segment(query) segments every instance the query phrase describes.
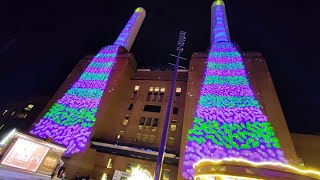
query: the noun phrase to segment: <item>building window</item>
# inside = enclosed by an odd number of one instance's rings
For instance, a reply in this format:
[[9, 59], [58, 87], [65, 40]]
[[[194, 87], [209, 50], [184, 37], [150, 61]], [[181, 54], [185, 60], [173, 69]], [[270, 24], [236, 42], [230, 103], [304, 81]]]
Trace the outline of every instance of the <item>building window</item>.
[[149, 138], [149, 143], [154, 143], [155, 139], [155, 135], [150, 135]]
[[164, 169], [163, 174], [163, 180], [170, 180], [170, 170], [168, 169]]
[[164, 93], [160, 93], [158, 102], [162, 102], [163, 101]]
[[178, 87], [176, 89], [177, 94], [178, 93], [180, 93], [182, 89]]
[[128, 108], [128, 110], [132, 110], [133, 108], [133, 104], [130, 104]]
[[160, 89], [159, 87], [155, 87], [154, 91], [158, 92]]
[[0, 131], [4, 126], [4, 125], [3, 123], [0, 127]]
[[26, 118], [28, 114], [25, 114], [23, 118]]
[[145, 117], [141, 117], [140, 120], [139, 125], [139, 129], [142, 130], [145, 122]]
[[147, 96], [146, 101], [150, 101], [151, 99], [152, 93], [149, 92]]
[[154, 87], [150, 87], [149, 90], [149, 91], [153, 91], [154, 89]]
[[119, 140], [121, 140], [123, 138], [124, 132], [125, 131], [119, 131], [117, 138]]
[[113, 159], [111, 157], [108, 161], [107, 166], [108, 169], [111, 169], [113, 165]]
[[152, 101], [156, 101], [157, 99], [158, 93], [154, 93], [152, 97]]
[[145, 105], [143, 111], [150, 112], [160, 112], [161, 110], [161, 106], [149, 105]]
[[12, 117], [15, 113], [15, 112], [14, 110], [11, 114]]
[[148, 139], [149, 135], [147, 134], [143, 134], [142, 137], [142, 142], [146, 143], [147, 141], [148, 143]]
[[141, 134], [139, 133], [137, 133], [135, 140], [136, 141], [141, 141]]
[[8, 111], [9, 110], [5, 110], [2, 115], [5, 115]]
[[173, 146], [174, 144], [174, 137], [169, 137], [168, 140], [168, 144], [169, 146]]
[[160, 90], [161, 92], [165, 92], [165, 88], [161, 88]]
[[140, 87], [141, 86], [137, 86], [137, 84], [134, 88], [135, 91], [138, 91]]
[[146, 125], [145, 126], [146, 130], [149, 130], [150, 126], [151, 126], [152, 118], [147, 118]]
[[122, 125], [126, 126], [128, 123], [129, 119], [129, 115], [125, 115], [125, 117], [122, 123]]
[[34, 106], [33, 104], [29, 104], [23, 109], [26, 111], [31, 111]]
[[171, 120], [170, 131], [174, 131], [172, 132], [176, 131], [177, 125], [177, 120]]
[[131, 98], [131, 100], [135, 100], [137, 95], [137, 92], [133, 92]]
[[180, 98], [180, 93], [176, 93], [174, 101], [176, 103], [178, 103]]
[[178, 107], [174, 107], [173, 110], [173, 114], [178, 114]]
[[101, 180], [108, 180], [108, 175], [105, 173], [103, 173], [100, 179]]
[[152, 127], [152, 131], [156, 131], [158, 126], [159, 120], [160, 119], [156, 118], [153, 120]]

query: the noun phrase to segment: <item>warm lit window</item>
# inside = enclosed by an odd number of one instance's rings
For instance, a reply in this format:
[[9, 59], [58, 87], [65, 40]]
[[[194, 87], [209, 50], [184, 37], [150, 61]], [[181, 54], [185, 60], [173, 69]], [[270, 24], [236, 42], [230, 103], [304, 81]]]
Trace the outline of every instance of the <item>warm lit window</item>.
[[139, 124], [139, 129], [142, 130], [144, 126], [145, 121], [145, 117], [141, 117]]
[[152, 93], [149, 92], [147, 96], [146, 101], [150, 101], [151, 99]]
[[165, 88], [161, 88], [160, 90], [161, 92], [165, 92]]
[[160, 93], [158, 102], [162, 102], [164, 97], [164, 93]]
[[155, 139], [155, 135], [150, 135], [149, 138], [149, 143], [154, 143]]
[[154, 91], [158, 92], [160, 89], [159, 87], [155, 87]]
[[121, 140], [123, 138], [124, 132], [125, 131], [119, 131], [117, 138], [117, 139]]
[[173, 109], [173, 114], [178, 114], [178, 109], [179, 108], [175, 107]]
[[156, 118], [153, 120], [152, 127], [152, 131], [156, 131], [158, 126], [159, 120], [160, 119]]
[[171, 120], [170, 131], [176, 131], [177, 125], [177, 120]]
[[177, 94], [178, 93], [180, 93], [182, 89], [178, 87], [176, 89]]
[[8, 111], [9, 110], [5, 110], [2, 115], [5, 115]]
[[130, 104], [128, 108], [128, 110], [132, 110], [133, 108], [133, 104]]
[[125, 115], [125, 117], [123, 121], [122, 125], [126, 126], [128, 123], [129, 119], [129, 115]]
[[152, 120], [152, 118], [147, 118], [146, 125], [145, 126], [147, 131], [149, 128], [150, 128]]
[[169, 137], [168, 140], [168, 144], [169, 146], [173, 146], [174, 144], [174, 137]]
[[107, 166], [108, 169], [111, 169], [113, 165], [113, 159], [111, 157], [108, 161]]
[[131, 96], [131, 100], [135, 100], [137, 95], [137, 92], [133, 92]]
[[136, 141], [141, 141], [141, 134], [139, 133], [137, 133], [135, 140]]
[[103, 173], [100, 179], [101, 180], [108, 180], [108, 175], [105, 173]]
[[138, 89], [141, 87], [136, 85], [134, 89], [136, 91], [140, 90]]
[[163, 174], [163, 180], [170, 180], [170, 170], [168, 169], [164, 169]]
[[148, 142], [148, 139], [149, 135], [147, 134], [143, 134], [142, 137], [142, 142]]
[[27, 111], [31, 111], [34, 106], [33, 104], [28, 104], [25, 108], [24, 110]]
[[150, 87], [149, 90], [149, 91], [153, 91], [154, 89], [154, 87]]

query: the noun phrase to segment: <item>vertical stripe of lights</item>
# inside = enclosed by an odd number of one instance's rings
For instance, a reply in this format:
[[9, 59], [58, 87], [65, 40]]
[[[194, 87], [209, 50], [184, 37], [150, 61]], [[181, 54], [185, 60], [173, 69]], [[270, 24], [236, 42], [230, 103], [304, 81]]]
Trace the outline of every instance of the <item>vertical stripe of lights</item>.
[[43, 138], [52, 138], [54, 142], [67, 146], [67, 149], [64, 155], [67, 156], [83, 151], [88, 143], [90, 134], [93, 126], [96, 120], [95, 116], [105, 88], [107, 84], [118, 52], [119, 46], [117, 45], [112, 45], [104, 48], [95, 56], [78, 80], [73, 85], [64, 95], [62, 98], [57, 101], [45, 115], [35, 126], [31, 133]]
[[[237, 158], [244, 159], [256, 162], [278, 162], [287, 163], [283, 153], [280, 149], [279, 142], [267, 118], [260, 109], [260, 105], [256, 98], [250, 86], [241, 55], [234, 44], [219, 36], [216, 38], [211, 46], [207, 60], [207, 66], [204, 75], [203, 81], [192, 127], [188, 130], [187, 143], [185, 149], [183, 171], [183, 176], [187, 179], [193, 179], [194, 173], [193, 164], [203, 159], [210, 159], [217, 160], [227, 158]], [[217, 11], [222, 8], [217, 6]], [[219, 16], [214, 15], [214, 17], [219, 18]]]
[[96, 120], [95, 117], [102, 97], [108, 82], [112, 68], [115, 63], [120, 45], [129, 51], [134, 40], [145, 17], [146, 13], [144, 9], [139, 7], [135, 11], [113, 45], [108, 46], [102, 49], [92, 60], [81, 76], [63, 96], [62, 98], [57, 101], [45, 115], [35, 126], [30, 132], [30, 133], [43, 138], [50, 138], [57, 143], [66, 146], [67, 148], [64, 155], [69, 156], [76, 153], [85, 151], [86, 146], [89, 142], [91, 132]]

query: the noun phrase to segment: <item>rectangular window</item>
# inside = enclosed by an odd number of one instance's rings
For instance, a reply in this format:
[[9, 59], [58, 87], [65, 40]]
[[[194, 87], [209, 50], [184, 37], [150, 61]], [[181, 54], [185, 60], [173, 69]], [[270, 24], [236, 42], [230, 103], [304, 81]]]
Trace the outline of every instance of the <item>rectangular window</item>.
[[146, 125], [145, 126], [146, 130], [149, 130], [150, 126], [151, 126], [152, 118], [147, 118]]
[[8, 111], [9, 110], [5, 110], [2, 115], [5, 115]]
[[156, 101], [158, 96], [158, 93], [154, 93], [152, 97], [152, 101]]
[[147, 134], [143, 134], [142, 137], [142, 142], [148, 142], [148, 139], [149, 135]]
[[177, 125], [177, 120], [171, 120], [170, 131], [174, 131], [172, 132], [176, 131]]
[[141, 87], [136, 85], [134, 89], [136, 91], [140, 90], [138, 89]]
[[133, 104], [130, 104], [128, 108], [128, 110], [132, 110], [133, 108]]
[[124, 132], [125, 131], [119, 131], [117, 138], [119, 140], [121, 140], [123, 138]]
[[125, 117], [122, 123], [122, 125], [126, 126], [128, 123], [129, 119], [129, 115], [125, 115]]
[[152, 93], [149, 92], [147, 96], [146, 101], [150, 101], [151, 99]]
[[34, 106], [33, 104], [29, 104], [23, 109], [26, 111], [31, 111]]
[[160, 112], [161, 110], [161, 106], [149, 105], [145, 105], [143, 111], [148, 112]]
[[161, 92], [165, 92], [165, 88], [161, 88], [160, 90]]
[[180, 93], [176, 93], [174, 101], [175, 103], [179, 103], [180, 95]]
[[137, 92], [133, 92], [131, 98], [131, 100], [135, 100], [137, 95]]
[[150, 91], [154, 91], [154, 87], [150, 87], [149, 90]]
[[156, 131], [158, 126], [159, 120], [158, 118], [154, 118], [152, 125], [152, 131]]
[[141, 141], [141, 134], [139, 133], [137, 133], [135, 140], [136, 141]]
[[141, 117], [140, 120], [139, 125], [139, 129], [142, 130], [144, 126], [145, 121], [145, 117]]
[[160, 89], [159, 87], [155, 87], [154, 91], [158, 92]]
[[174, 107], [173, 110], [173, 114], [178, 114], [178, 107]]
[[178, 93], [180, 93], [182, 89], [178, 87], [176, 89], [177, 94]]
[[160, 93], [158, 102], [162, 102], [163, 101], [164, 93]]
[[150, 135], [149, 138], [149, 143], [154, 143], [155, 139], [155, 135]]
[[163, 174], [163, 180], [170, 180], [170, 170], [168, 169], [164, 169]]
[[174, 137], [169, 137], [168, 140], [168, 144], [169, 146], [173, 146], [174, 144]]
[[114, 159], [110, 158], [107, 164], [107, 168], [110, 169], [112, 168], [113, 164], [113, 160]]

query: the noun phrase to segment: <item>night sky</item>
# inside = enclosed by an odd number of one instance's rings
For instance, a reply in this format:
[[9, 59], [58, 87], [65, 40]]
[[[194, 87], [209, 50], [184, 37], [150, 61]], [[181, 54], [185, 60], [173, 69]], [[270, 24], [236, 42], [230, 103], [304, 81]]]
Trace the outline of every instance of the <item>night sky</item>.
[[[112, 44], [132, 14], [135, 8], [141, 6], [145, 8], [148, 13], [131, 51], [135, 54], [138, 63], [143, 66], [150, 65], [166, 64], [175, 60], [168, 55], [175, 52], [176, 44], [179, 31], [184, 29], [187, 33], [186, 50], [182, 56], [190, 58], [192, 52], [204, 52], [209, 48], [210, 20], [210, 7], [213, 0], [164, 0], [160, 1], [148, 0], [137, 1], [133, 0], [115, 0], [41, 1], [2, 1], [0, 8], [1, 21], [0, 36], [0, 79], [1, 83], [0, 94], [0, 105], [32, 96], [52, 96], [80, 59], [85, 55], [95, 53], [103, 46]], [[258, 51], [262, 52], [268, 63], [288, 125], [292, 132], [309, 133], [315, 133], [320, 132], [320, 119], [319, 70], [320, 66], [319, 51], [319, 25], [320, 12], [317, 7], [312, 1], [290, 0], [271, 0], [267, 1], [251, 0], [224, 0], [226, 5], [230, 32], [232, 40], [240, 45], [243, 50]]]

